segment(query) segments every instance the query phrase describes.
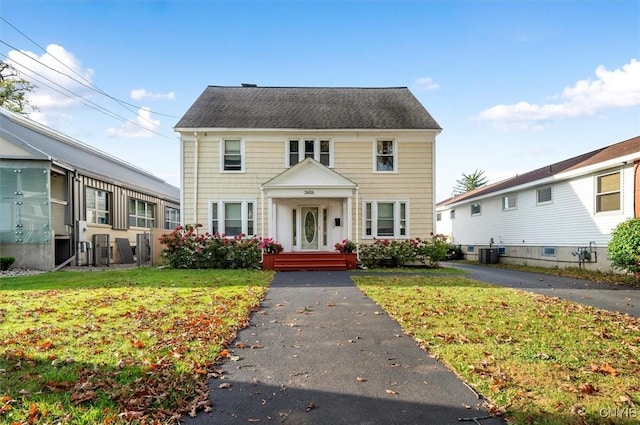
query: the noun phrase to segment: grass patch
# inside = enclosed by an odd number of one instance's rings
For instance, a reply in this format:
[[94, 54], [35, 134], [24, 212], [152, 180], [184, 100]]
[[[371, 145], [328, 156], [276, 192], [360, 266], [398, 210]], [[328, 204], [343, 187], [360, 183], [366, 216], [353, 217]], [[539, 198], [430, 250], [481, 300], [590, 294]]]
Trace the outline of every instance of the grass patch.
[[181, 415], [207, 407], [207, 377], [214, 372], [214, 363], [225, 346], [234, 339], [237, 331], [247, 324], [251, 312], [257, 308], [273, 276], [271, 272], [239, 270], [184, 270], [142, 268], [99, 272], [60, 272], [0, 279], [0, 423], [85, 424], [131, 422], [175, 422]]
[[624, 315], [608, 312], [558, 299], [486, 284], [458, 276], [418, 276], [406, 277], [354, 276], [354, 280], [362, 291], [380, 305], [411, 335], [426, 349], [440, 359], [466, 382], [491, 402], [490, 409], [505, 412], [510, 424], [637, 424], [640, 413], [640, 320]]

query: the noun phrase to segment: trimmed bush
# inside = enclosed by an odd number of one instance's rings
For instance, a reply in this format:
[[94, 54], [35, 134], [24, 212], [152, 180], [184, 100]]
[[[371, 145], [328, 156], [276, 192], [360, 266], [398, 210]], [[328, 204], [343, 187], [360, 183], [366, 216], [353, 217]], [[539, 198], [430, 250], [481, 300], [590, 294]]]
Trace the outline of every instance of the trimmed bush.
[[365, 243], [359, 244], [359, 249], [360, 259], [363, 265], [370, 268], [391, 267], [401, 267], [418, 262], [422, 263], [429, 267], [439, 267], [439, 262], [445, 259], [447, 254], [448, 245], [446, 236], [442, 235], [432, 235], [431, 239], [427, 240], [423, 240], [419, 238], [404, 240], [387, 240], [375, 239], [373, 243]]
[[608, 254], [613, 266], [618, 269], [625, 270], [631, 273], [636, 273], [640, 272], [640, 219], [632, 218], [618, 224], [612, 233], [612, 238], [607, 248]]
[[228, 239], [225, 235], [216, 234], [212, 235], [207, 232], [201, 235], [196, 231], [202, 224], [193, 225], [179, 226], [168, 234], [163, 234], [158, 240], [167, 247], [161, 253], [162, 258], [166, 259], [170, 267], [196, 269], [210, 268], [221, 269], [260, 268], [261, 255], [260, 241], [257, 237], [246, 238], [244, 233]]
[[1, 257], [0, 258], [0, 270], [8, 270], [15, 261], [15, 258], [10, 256], [3, 256]]

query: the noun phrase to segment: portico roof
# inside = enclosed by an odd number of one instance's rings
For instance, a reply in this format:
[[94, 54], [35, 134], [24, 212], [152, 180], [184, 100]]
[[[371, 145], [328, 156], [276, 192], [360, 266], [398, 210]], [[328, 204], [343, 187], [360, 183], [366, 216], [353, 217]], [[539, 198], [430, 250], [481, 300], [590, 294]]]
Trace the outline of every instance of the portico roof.
[[330, 196], [349, 196], [357, 186], [354, 182], [317, 161], [312, 158], [306, 158], [301, 162], [277, 175], [262, 185], [262, 188], [268, 191], [270, 195], [280, 194], [282, 196], [305, 196], [309, 197]]

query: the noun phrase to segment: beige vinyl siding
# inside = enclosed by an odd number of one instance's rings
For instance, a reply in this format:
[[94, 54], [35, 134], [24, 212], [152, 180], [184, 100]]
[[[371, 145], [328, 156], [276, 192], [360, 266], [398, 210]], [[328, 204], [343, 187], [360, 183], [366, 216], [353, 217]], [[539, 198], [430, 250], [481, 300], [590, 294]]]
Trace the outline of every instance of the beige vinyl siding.
[[[288, 141], [292, 139], [303, 140], [307, 138], [331, 140], [333, 144], [333, 169], [360, 186], [358, 203], [364, 200], [403, 200], [409, 202], [410, 237], [428, 237], [433, 228], [433, 144], [436, 136], [433, 131], [355, 132], [302, 131], [264, 132], [253, 131], [246, 135], [229, 132], [203, 132], [198, 134], [197, 207], [197, 216], [194, 216], [195, 142], [193, 135], [182, 134], [183, 158], [183, 222], [188, 223], [202, 223], [206, 232], [209, 225], [209, 206], [212, 199], [255, 199], [257, 208], [256, 229], [260, 235], [262, 218], [260, 186], [286, 170], [286, 152]], [[220, 142], [226, 138], [244, 140], [245, 168], [243, 172], [226, 173], [220, 171]], [[373, 173], [374, 144], [377, 139], [393, 139], [397, 146], [398, 173]], [[358, 207], [360, 218], [362, 213], [360, 203]]]

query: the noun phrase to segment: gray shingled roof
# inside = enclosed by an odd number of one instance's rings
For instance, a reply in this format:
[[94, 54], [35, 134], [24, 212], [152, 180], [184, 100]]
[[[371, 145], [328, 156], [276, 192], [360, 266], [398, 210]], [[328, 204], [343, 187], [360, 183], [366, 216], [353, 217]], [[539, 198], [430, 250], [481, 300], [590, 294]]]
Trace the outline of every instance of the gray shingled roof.
[[390, 88], [311, 88], [289, 87], [231, 87], [209, 86], [205, 90], [175, 126], [177, 130], [195, 128], [243, 128], [296, 129], [431, 129], [440, 130], [441, 128], [425, 108], [406, 87]]
[[0, 108], [0, 137], [12, 142], [35, 154], [37, 159], [48, 159], [68, 168], [77, 170], [85, 175], [150, 194], [178, 203], [180, 199], [180, 189], [149, 173], [133, 165], [39, 124], [25, 117], [19, 116]]
[[640, 135], [633, 138], [571, 158], [531, 171], [485, 186], [478, 188], [460, 195], [449, 198], [438, 203], [437, 206], [444, 206], [463, 201], [467, 201], [478, 197], [487, 195], [496, 192], [506, 190], [547, 178], [562, 173], [603, 162], [628, 155], [640, 152]]

